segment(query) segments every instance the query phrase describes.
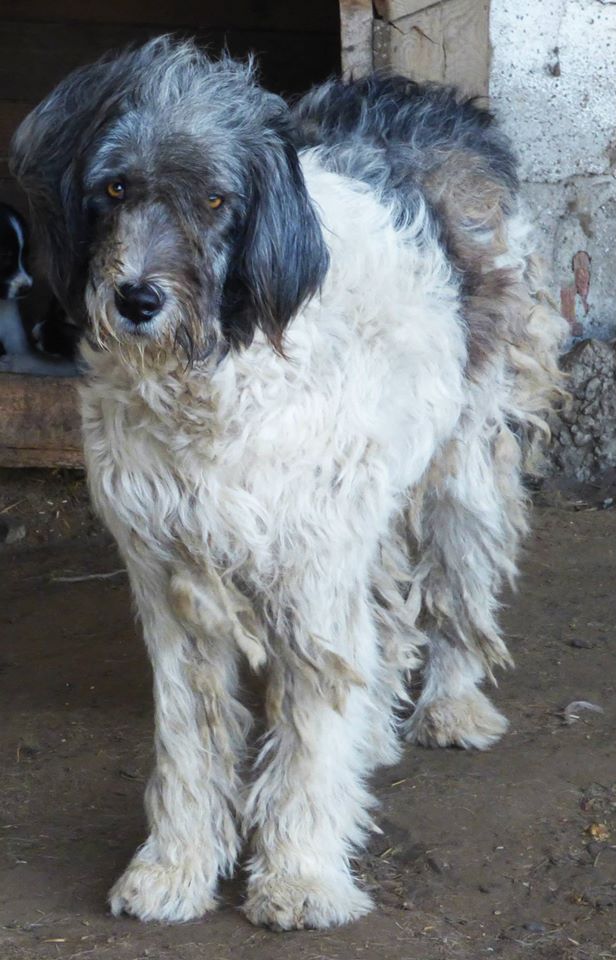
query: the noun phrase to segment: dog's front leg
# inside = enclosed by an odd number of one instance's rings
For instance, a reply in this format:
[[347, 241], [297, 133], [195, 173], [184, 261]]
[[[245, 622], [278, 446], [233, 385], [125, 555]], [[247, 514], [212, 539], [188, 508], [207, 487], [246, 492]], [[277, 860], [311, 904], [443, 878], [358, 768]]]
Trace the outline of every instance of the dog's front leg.
[[156, 733], [156, 766], [145, 793], [150, 834], [109, 894], [112, 913], [126, 912], [145, 920], [184, 921], [199, 917], [215, 906], [218, 876], [231, 874], [238, 852], [237, 808], [240, 793], [236, 769], [246, 731], [246, 711], [235, 699], [236, 675], [235, 648], [218, 635], [208, 635], [200, 622], [190, 622], [191, 586], [190, 579], [171, 577], [162, 570], [128, 564], [153, 668]]
[[257, 765], [257, 776], [246, 808], [247, 827], [252, 830], [252, 857], [249, 867], [248, 894], [244, 909], [250, 921], [279, 930], [308, 927], [323, 928], [351, 921], [370, 910], [371, 898], [355, 884], [348, 858], [371, 825], [369, 810], [371, 800], [363, 782], [372, 757], [367, 746], [374, 721], [370, 689], [377, 653], [375, 629], [361, 585], [351, 594], [328, 589], [331, 585], [322, 584], [320, 599], [315, 598], [312, 622], [300, 622], [301, 610], [306, 610], [305, 597], [291, 602], [293, 623], [282, 629], [269, 673], [267, 708], [269, 731]]

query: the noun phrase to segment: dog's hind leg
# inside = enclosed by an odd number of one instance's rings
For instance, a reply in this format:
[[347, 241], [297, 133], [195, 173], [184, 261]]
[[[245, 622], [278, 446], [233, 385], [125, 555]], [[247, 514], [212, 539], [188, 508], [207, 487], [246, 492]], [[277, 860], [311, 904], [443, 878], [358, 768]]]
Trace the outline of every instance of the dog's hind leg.
[[504, 734], [508, 723], [480, 689], [480, 683], [497, 666], [511, 662], [496, 622], [497, 598], [503, 580], [514, 577], [518, 538], [525, 528], [525, 499], [521, 482], [521, 456], [519, 443], [495, 405], [490, 409], [487, 393], [494, 388], [491, 383], [475, 406], [483, 415], [476, 419], [471, 409], [463, 420], [459, 436], [443, 454], [426, 481], [414, 589], [422, 592], [422, 624], [429, 641], [422, 693], [404, 731], [408, 740], [427, 746], [451, 746], [487, 748]]
[[[240, 786], [236, 767], [243, 749], [248, 722], [247, 712], [235, 698], [238, 646], [227, 638], [227, 617], [217, 601], [216, 589], [210, 594], [188, 575], [170, 575], [153, 563], [128, 564], [153, 668], [156, 729], [156, 767], [146, 790], [146, 807], [151, 833], [111, 891], [109, 899], [113, 914], [125, 912], [145, 920], [184, 921], [196, 918], [215, 907], [218, 877], [231, 874], [239, 849], [238, 829]], [[214, 597], [208, 608], [207, 597]]]
[[430, 635], [428, 660], [424, 673], [424, 682], [422, 692], [410, 721], [406, 724], [406, 739], [424, 746], [432, 747], [456, 746], [466, 748], [486, 749], [498, 740], [507, 729], [507, 720], [493, 705], [485, 694], [478, 688], [485, 676], [485, 669], [481, 658], [436, 631]]

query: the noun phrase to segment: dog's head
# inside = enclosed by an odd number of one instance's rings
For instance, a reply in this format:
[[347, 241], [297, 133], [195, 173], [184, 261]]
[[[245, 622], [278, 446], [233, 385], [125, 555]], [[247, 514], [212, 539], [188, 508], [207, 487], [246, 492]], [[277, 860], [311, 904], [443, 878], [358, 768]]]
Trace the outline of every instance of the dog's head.
[[203, 357], [222, 339], [233, 346], [249, 344], [258, 326], [278, 349], [286, 326], [303, 302], [317, 291], [327, 268], [327, 254], [318, 219], [307, 194], [284, 101], [257, 86], [251, 67], [226, 59], [211, 61], [191, 43], [179, 43], [163, 36], [141, 47], [76, 71], [65, 80], [23, 122], [13, 139], [11, 166], [29, 198], [37, 248], [53, 290], [73, 319], [90, 327], [99, 343], [149, 343], [169, 350], [179, 345], [189, 357]]

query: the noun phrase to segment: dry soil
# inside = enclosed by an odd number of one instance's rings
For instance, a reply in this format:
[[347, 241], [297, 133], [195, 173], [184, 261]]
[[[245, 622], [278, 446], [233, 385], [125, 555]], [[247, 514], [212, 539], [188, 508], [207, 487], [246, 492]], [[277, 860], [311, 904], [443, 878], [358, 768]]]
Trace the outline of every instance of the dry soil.
[[[21, 544], [1, 548], [0, 653], [0, 960], [141, 960], [377, 960], [484, 959], [580, 960], [616, 959], [616, 511], [551, 498], [534, 508], [534, 529], [517, 595], [506, 598], [503, 619], [518, 669], [501, 676], [495, 699], [511, 720], [510, 730], [499, 746], [486, 753], [407, 748], [398, 767], [382, 770], [374, 780], [381, 833], [357, 862], [357, 873], [373, 892], [377, 909], [359, 923], [329, 932], [273, 933], [250, 926], [237, 908], [242, 896], [242, 877], [224, 887], [221, 910], [201, 921], [179, 926], [148, 925], [107, 915], [105, 893], [144, 835], [142, 794], [150, 763], [152, 723], [149, 668], [132, 617], [126, 579], [121, 573], [107, 579], [68, 581], [59, 578], [117, 571], [122, 562], [88, 515], [79, 481], [32, 488], [33, 478], [4, 489], [5, 516], [22, 515], [29, 533]], [[603, 713], [575, 709], [567, 724], [564, 709], [580, 699], [603, 707]]]

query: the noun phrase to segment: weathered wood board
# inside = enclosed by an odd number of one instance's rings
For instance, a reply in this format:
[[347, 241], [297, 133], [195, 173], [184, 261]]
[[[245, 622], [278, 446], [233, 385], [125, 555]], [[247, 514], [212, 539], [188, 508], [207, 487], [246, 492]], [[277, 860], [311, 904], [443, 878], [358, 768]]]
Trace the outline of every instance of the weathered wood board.
[[374, 4], [358, 0], [341, 0], [342, 64], [346, 76], [364, 75], [374, 69], [387, 69], [419, 80], [454, 84], [472, 96], [488, 94], [490, 55], [489, 32], [489, 0], [374, 0]]
[[369, 74], [373, 68], [373, 5], [372, 0], [340, 0], [341, 46], [341, 63], [343, 74], [347, 79], [355, 78]]
[[83, 465], [77, 378], [42, 377], [0, 373], [0, 467], [78, 467]]

